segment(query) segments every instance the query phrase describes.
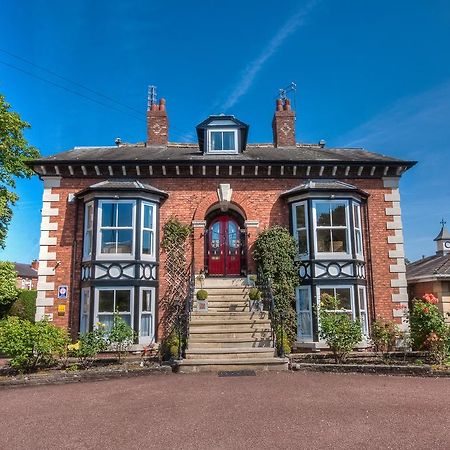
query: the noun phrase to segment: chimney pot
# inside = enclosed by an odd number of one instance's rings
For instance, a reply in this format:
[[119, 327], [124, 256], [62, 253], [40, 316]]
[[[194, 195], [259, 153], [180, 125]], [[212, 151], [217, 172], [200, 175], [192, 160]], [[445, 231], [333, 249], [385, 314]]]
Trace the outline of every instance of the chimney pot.
[[292, 147], [296, 145], [295, 126], [295, 113], [291, 108], [290, 101], [286, 99], [283, 106], [283, 99], [276, 99], [276, 109], [272, 120], [273, 138], [274, 147]]
[[168, 129], [169, 125], [166, 108], [166, 103], [165, 99], [161, 98], [158, 103], [160, 104], [152, 103], [149, 111], [147, 111], [147, 145], [167, 145], [168, 141]]

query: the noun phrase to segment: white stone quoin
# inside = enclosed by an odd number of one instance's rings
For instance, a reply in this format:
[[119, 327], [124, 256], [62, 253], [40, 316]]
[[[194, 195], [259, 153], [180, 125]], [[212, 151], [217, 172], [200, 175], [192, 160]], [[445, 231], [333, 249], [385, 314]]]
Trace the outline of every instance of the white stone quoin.
[[400, 201], [399, 182], [399, 177], [384, 177], [383, 182], [384, 188], [390, 188], [392, 192], [385, 194], [384, 199], [388, 204], [385, 209], [386, 219], [386, 228], [394, 232], [387, 238], [388, 244], [395, 244], [395, 250], [390, 250], [388, 256], [390, 260], [389, 268], [392, 275], [391, 283], [391, 287], [397, 288], [399, 292], [392, 295], [391, 301], [399, 306], [393, 309], [393, 317], [402, 318], [402, 330], [408, 331], [408, 324], [405, 317], [405, 311], [408, 307], [408, 298], [406, 278], [406, 268], [405, 263], [403, 229], [402, 225]]
[[54, 319], [51, 313], [46, 312], [46, 306], [50, 307], [54, 305], [54, 299], [53, 294], [55, 287], [54, 279], [56, 260], [56, 252], [49, 252], [49, 246], [57, 245], [57, 237], [50, 237], [50, 231], [54, 231], [58, 230], [58, 224], [55, 219], [59, 214], [59, 210], [53, 203], [60, 201], [60, 195], [53, 192], [52, 189], [60, 186], [61, 177], [43, 177], [44, 184], [41, 228], [40, 243], [37, 294], [35, 320], [38, 321], [46, 317], [50, 320]]

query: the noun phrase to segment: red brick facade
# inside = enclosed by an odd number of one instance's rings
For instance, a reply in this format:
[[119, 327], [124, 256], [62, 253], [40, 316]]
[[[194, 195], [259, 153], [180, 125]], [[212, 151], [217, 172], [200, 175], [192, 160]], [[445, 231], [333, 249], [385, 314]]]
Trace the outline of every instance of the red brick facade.
[[[82, 190], [99, 181], [98, 179], [72, 179], [62, 178], [60, 187], [52, 187], [52, 195], [59, 195], [59, 201], [52, 201], [51, 208], [58, 208], [58, 215], [52, 218], [52, 222], [58, 224], [58, 229], [50, 232], [50, 238], [56, 238], [57, 245], [48, 247], [48, 252], [56, 252], [55, 275], [47, 277], [47, 281], [54, 282], [55, 290], [47, 292], [46, 296], [55, 298], [54, 306], [46, 307], [46, 313], [52, 313], [55, 324], [72, 329], [75, 335], [78, 329], [80, 286], [80, 266], [82, 254], [83, 222], [83, 207], [79, 201], [69, 202], [71, 195]], [[370, 315], [392, 318], [396, 304], [392, 302], [392, 294], [398, 294], [398, 288], [391, 287], [391, 282], [396, 279], [396, 273], [391, 273], [389, 251], [395, 250], [395, 244], [388, 243], [388, 237], [393, 235], [393, 231], [386, 228], [390, 219], [386, 214], [386, 208], [392, 207], [392, 202], [385, 202], [385, 195], [391, 193], [391, 189], [384, 187], [382, 179], [362, 180], [343, 180], [349, 182], [368, 193], [367, 208], [363, 208], [363, 220], [366, 225], [364, 236], [367, 259], [369, 284], [368, 294]], [[232, 202], [244, 212], [246, 221], [259, 221], [259, 227], [249, 228], [248, 247], [248, 265], [250, 273], [255, 271], [252, 255], [252, 248], [258, 232], [276, 224], [289, 227], [289, 208], [287, 203], [278, 197], [282, 192], [299, 184], [303, 180], [257, 179], [244, 179], [229, 180], [233, 191]], [[189, 224], [197, 220], [204, 220], [207, 210], [218, 202], [216, 191], [219, 181], [215, 179], [141, 179], [166, 192], [170, 195], [160, 207], [160, 237], [164, 223], [170, 218], [174, 216], [184, 223]], [[203, 269], [204, 255], [204, 228], [194, 228], [193, 243], [197, 272]], [[160, 260], [160, 298], [164, 295], [166, 288], [164, 268], [164, 252]], [[68, 285], [70, 297], [66, 300], [57, 300], [56, 288], [61, 285]], [[66, 305], [65, 315], [58, 311], [58, 305]]]

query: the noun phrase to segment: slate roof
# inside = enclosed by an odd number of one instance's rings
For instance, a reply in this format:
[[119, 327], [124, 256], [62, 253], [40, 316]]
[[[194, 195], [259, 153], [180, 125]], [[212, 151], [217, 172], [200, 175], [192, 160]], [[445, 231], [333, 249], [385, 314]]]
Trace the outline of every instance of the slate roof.
[[416, 278], [423, 278], [430, 277], [428, 278], [446, 277], [450, 278], [450, 254], [445, 255], [435, 255], [421, 259], [412, 263], [408, 264], [406, 267], [406, 274], [408, 281]]
[[15, 269], [19, 277], [26, 278], [37, 278], [38, 276], [38, 272], [28, 264], [18, 263], [14, 263]]
[[81, 191], [76, 194], [77, 196], [81, 196], [93, 190], [97, 191], [107, 191], [111, 190], [118, 191], [116, 190], [122, 191], [127, 190], [125, 191], [135, 190], [146, 191], [155, 194], [159, 195], [162, 197], [166, 197], [169, 195], [165, 192], [148, 184], [143, 183], [137, 180], [131, 180], [111, 179], [97, 183], [96, 183]]
[[317, 180], [313, 179], [292, 188], [282, 193], [280, 197], [288, 197], [302, 192], [309, 191], [346, 191], [344, 192], [354, 191], [368, 195], [355, 186], [348, 183], [342, 182], [338, 180]]
[[61, 162], [84, 163], [96, 163], [115, 162], [119, 163], [132, 162], [196, 162], [203, 163], [209, 161], [221, 161], [228, 162], [235, 161], [241, 163], [261, 162], [334, 163], [362, 163], [404, 165], [411, 167], [416, 163], [412, 161], [406, 161], [367, 151], [361, 148], [324, 148], [316, 144], [298, 144], [294, 147], [277, 148], [270, 144], [248, 144], [245, 151], [246, 152], [228, 155], [212, 154], [204, 155], [200, 150], [198, 144], [182, 144], [170, 143], [166, 146], [138, 144], [134, 145], [128, 144], [122, 144], [118, 146], [100, 147], [76, 147], [70, 150], [30, 162], [30, 165]]

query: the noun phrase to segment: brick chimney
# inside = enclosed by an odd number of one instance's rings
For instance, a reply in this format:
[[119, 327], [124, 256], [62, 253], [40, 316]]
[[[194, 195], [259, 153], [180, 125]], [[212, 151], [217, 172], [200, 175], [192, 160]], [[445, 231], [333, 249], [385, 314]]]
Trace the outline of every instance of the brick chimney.
[[169, 124], [166, 109], [166, 103], [165, 99], [161, 98], [158, 104], [152, 103], [147, 111], [147, 145], [167, 145], [168, 141], [168, 128]]
[[287, 147], [296, 145], [295, 130], [295, 112], [291, 110], [290, 99], [281, 100], [283, 99], [276, 99], [276, 110], [272, 121], [273, 135], [273, 142], [275, 147]]
[[38, 270], [39, 262], [39, 261], [35, 259], [35, 261], [34, 259], [31, 263], [31, 267], [36, 270]]

